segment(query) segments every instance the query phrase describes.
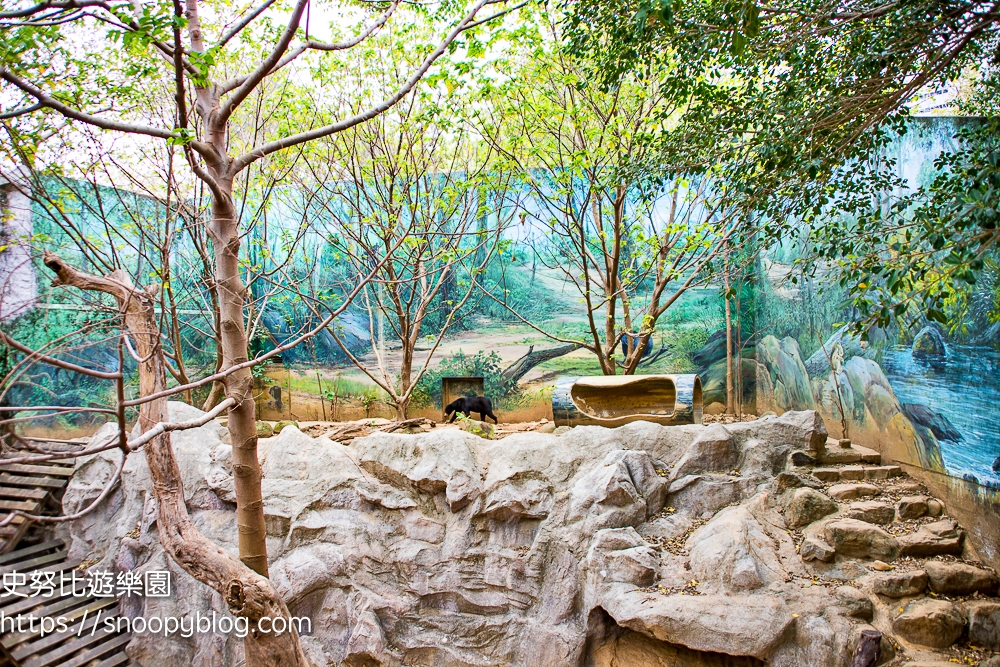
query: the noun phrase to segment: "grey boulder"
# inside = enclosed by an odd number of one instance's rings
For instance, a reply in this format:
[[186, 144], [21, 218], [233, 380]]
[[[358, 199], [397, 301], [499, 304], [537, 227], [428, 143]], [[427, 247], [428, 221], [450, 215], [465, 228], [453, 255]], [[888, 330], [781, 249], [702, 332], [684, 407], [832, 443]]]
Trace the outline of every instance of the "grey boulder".
[[722, 424], [715, 424], [708, 427], [694, 440], [678, 463], [672, 475], [672, 479], [692, 474], [699, 474], [707, 472], [728, 472], [736, 467], [740, 453], [732, 435]]
[[919, 595], [923, 593], [927, 587], [928, 581], [928, 575], [923, 569], [904, 572], [879, 574], [872, 577], [871, 584], [873, 592], [891, 598], [899, 598]]
[[916, 519], [928, 513], [928, 498], [920, 496], [905, 496], [899, 500], [896, 507], [896, 511], [899, 518], [903, 520]]
[[722, 596], [710, 595], [661, 597], [645, 603], [643, 594], [634, 590], [611, 589], [602, 599], [603, 607], [620, 626], [634, 630], [668, 643], [682, 645], [692, 649], [738, 656], [766, 657], [789, 636], [794, 620], [790, 611], [783, 602], [771, 596]]
[[901, 550], [900, 555], [912, 557], [926, 557], [951, 554], [956, 555], [961, 554], [964, 534], [953, 520], [946, 519], [922, 526], [916, 532], [900, 537], [899, 542]]
[[750, 591], [772, 583], [784, 580], [786, 574], [775, 554], [775, 548], [771, 539], [745, 506], [723, 509], [709, 522], [694, 532], [688, 540], [691, 568], [697, 579], [719, 582], [723, 590], [740, 591]]
[[969, 628], [968, 633], [970, 643], [991, 650], [1000, 650], [1000, 603], [994, 602], [976, 602], [968, 605], [969, 609]]
[[858, 501], [850, 504], [843, 513], [843, 517], [855, 519], [878, 525], [887, 525], [892, 523], [895, 517], [895, 509], [891, 506], [875, 501]]
[[840, 555], [851, 557], [870, 559], [893, 560], [899, 555], [899, 545], [895, 537], [878, 527], [872, 524], [854, 519], [836, 519], [825, 524], [824, 533], [826, 540], [836, 551]]

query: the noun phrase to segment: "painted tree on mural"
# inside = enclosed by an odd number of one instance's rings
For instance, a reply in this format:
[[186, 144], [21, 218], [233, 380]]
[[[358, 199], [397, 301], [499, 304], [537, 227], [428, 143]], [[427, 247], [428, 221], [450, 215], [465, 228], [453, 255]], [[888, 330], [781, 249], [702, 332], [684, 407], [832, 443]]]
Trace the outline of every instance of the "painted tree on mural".
[[[260, 359], [249, 359], [245, 317], [246, 288], [241, 273], [241, 236], [233, 193], [234, 182], [255, 165], [280, 152], [343, 131], [380, 115], [409, 93], [463, 34], [511, 10], [499, 0], [479, 0], [468, 6], [443, 5], [430, 17], [440, 36], [423, 50], [419, 63], [359, 111], [345, 114], [312, 98], [289, 98], [280, 81], [291, 72], [306, 77], [310, 67], [335, 73], [340, 63], [330, 55], [362, 45], [402, 10], [397, 0], [367, 7], [372, 13], [354, 34], [340, 41], [323, 41], [309, 36], [309, 0], [297, 0], [274, 20], [275, 1], [235, 8], [227, 3], [190, 0], [139, 6], [101, 0], [51, 1], [0, 10], [0, 70], [6, 107], [1, 115], [12, 137], [27, 137], [26, 155], [35, 156], [43, 126], [62, 133], [76, 123], [129, 136], [136, 142], [155, 140], [179, 147], [189, 168], [210, 192], [211, 212], [207, 225], [212, 247], [223, 362], [220, 372], [176, 388], [163, 389], [162, 347], [152, 340], [142, 349], [154, 359], [142, 366], [145, 410], [140, 419], [141, 430], [151, 433], [165, 418], [163, 398], [217, 381], [225, 386], [236, 486], [241, 566], [219, 550], [195, 548], [197, 531], [183, 523], [184, 507], [169, 503], [177, 470], [155, 457], [170, 446], [164, 435], [157, 436], [157, 446], [146, 449], [165, 526], [178, 531], [179, 540], [163, 540], [168, 552], [195, 577], [226, 595], [235, 614], [254, 616], [269, 612], [287, 616], [287, 611], [267, 579], [267, 561], [251, 369]], [[52, 255], [45, 260], [63, 284], [113, 294], [119, 301], [127, 325], [136, 341], [148, 336], [149, 320], [132, 314], [133, 307], [146, 312], [155, 289], [134, 288], [125, 275], [99, 277], [77, 272]], [[246, 640], [247, 664], [306, 665], [295, 635], [250, 636]], [[246, 108], [262, 105], [284, 121], [273, 133], [233, 133], [233, 127], [260, 117]], [[145, 110], [138, 105], [150, 89], [159, 91], [158, 102]], [[295, 115], [288, 110], [307, 105], [311, 113]], [[228, 564], [223, 572], [215, 558]]]
[[[146, 173], [120, 165], [124, 156], [99, 148], [99, 141], [90, 142], [83, 161], [72, 153], [80, 146], [78, 135], [54, 136], [44, 145], [47, 152], [62, 154], [66, 163], [59, 168], [17, 171], [11, 186], [33, 207], [31, 229], [41, 243], [25, 238], [16, 239], [28, 249], [37, 244], [78, 264], [106, 273], [120, 268], [132, 275], [152, 275], [162, 287], [158, 294], [158, 323], [165, 333], [164, 350], [167, 371], [176, 383], [189, 385], [191, 378], [206, 374], [220, 346], [215, 321], [217, 291], [211, 277], [213, 267], [202, 218], [206, 198], [178, 178], [175, 147], [155, 144], [139, 152]], [[74, 332], [79, 355], [101, 357], [107, 350], [87, 347], [86, 342], [93, 339], [86, 327], [77, 329], [79, 320], [97, 312], [93, 304], [79, 304], [75, 295], [64, 290], [50, 293], [59, 303], [45, 303], [46, 310], [56, 306], [66, 311], [56, 322], [49, 319], [34, 331], [18, 322], [20, 340], [33, 346], [44, 345], [46, 338]], [[65, 384], [28, 382], [23, 374], [4, 390], [14, 390], [15, 403], [51, 402], [52, 398], [69, 405], [74, 400], [61, 393]], [[0, 163], [17, 163], [23, 142], [11, 141], [0, 144]], [[194, 391], [190, 389], [183, 394], [185, 402], [194, 403]], [[205, 409], [212, 409], [219, 399], [210, 396]], [[128, 187], [109, 187], [111, 182], [128, 183]], [[221, 369], [220, 359], [214, 359], [216, 372]], [[34, 283], [34, 271], [25, 266]], [[79, 395], [76, 403], [87, 403]]]

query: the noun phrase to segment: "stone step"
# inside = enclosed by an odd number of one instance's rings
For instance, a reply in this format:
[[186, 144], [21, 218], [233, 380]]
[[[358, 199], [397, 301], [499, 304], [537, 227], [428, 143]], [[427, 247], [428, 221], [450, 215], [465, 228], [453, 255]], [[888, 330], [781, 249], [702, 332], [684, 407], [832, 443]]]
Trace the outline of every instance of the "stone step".
[[840, 446], [839, 442], [831, 439], [827, 443], [825, 451], [819, 452], [816, 458], [822, 464], [827, 465], [846, 464], [865, 463], [877, 465], [881, 464], [881, 453], [858, 445], [846, 447]]
[[832, 467], [826, 466], [813, 469], [812, 474], [817, 478], [825, 482], [872, 480], [876, 480], [894, 478], [902, 475], [902, 469], [895, 465], [886, 465], [870, 466], [850, 465], [852, 466]]

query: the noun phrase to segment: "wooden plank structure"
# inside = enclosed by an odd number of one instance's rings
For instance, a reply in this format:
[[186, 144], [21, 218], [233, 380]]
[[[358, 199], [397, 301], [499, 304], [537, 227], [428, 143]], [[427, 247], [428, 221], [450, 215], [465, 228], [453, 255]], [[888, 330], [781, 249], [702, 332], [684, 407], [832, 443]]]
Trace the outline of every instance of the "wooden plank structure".
[[[73, 473], [75, 461], [73, 457], [44, 463], [29, 465], [19, 464], [3, 465], [0, 458], [0, 519], [6, 518], [12, 510], [21, 510], [31, 514], [43, 514], [59, 510], [62, 493]], [[13, 551], [25, 535], [30, 525], [23, 517], [18, 516], [8, 525], [0, 527], [0, 555]], [[5, 458], [15, 456], [8, 453]]]
[[124, 650], [132, 635], [126, 632], [106, 632], [105, 619], [117, 619], [119, 614], [117, 597], [92, 597], [84, 583], [85, 577], [77, 575], [79, 583], [62, 585], [61, 573], [68, 573], [80, 565], [80, 561], [67, 559], [66, 544], [61, 540], [52, 540], [0, 555], [0, 574], [10, 573], [53, 572], [56, 583], [54, 594], [48, 597], [32, 596], [31, 577], [28, 573], [26, 585], [13, 587], [13, 594], [9, 594], [5, 586], [0, 597], [0, 620], [20, 617], [26, 620], [29, 614], [35, 617], [61, 618], [66, 624], [66, 630], [43, 633], [38, 622], [32, 630], [25, 620], [21, 629], [13, 626], [10, 621], [0, 630], [0, 667], [111, 667], [128, 664], [129, 660]]
[[[62, 540], [51, 540], [25, 545], [20, 543], [39, 539], [37, 532], [28, 533], [31, 522], [16, 516], [11, 524], [0, 528], [0, 576], [14, 572], [26, 574], [26, 585], [13, 586], [13, 594], [7, 590], [7, 581], [0, 588], [0, 621], [20, 616], [25, 622], [20, 630], [9, 621], [0, 628], [0, 667], [114, 667], [130, 663], [125, 649], [132, 636], [127, 632], [106, 632], [105, 619], [118, 619], [119, 610], [117, 597], [93, 597], [85, 584], [86, 577], [78, 572], [76, 585], [69, 579], [63, 587], [62, 573], [67, 576], [82, 563], [78, 560], [69, 560], [66, 545]], [[31, 514], [55, 514], [60, 512], [62, 495], [74, 470], [75, 460], [69, 450], [66, 458], [32, 465], [16, 464], [3, 465], [3, 459], [19, 455], [11, 453], [0, 457], [0, 519], [8, 517], [12, 510], [21, 510]], [[30, 586], [32, 572], [54, 572], [56, 586], [53, 596], [41, 597]], [[42, 633], [39, 623], [31, 630], [27, 622], [28, 615], [63, 619], [67, 625], [66, 631]]]

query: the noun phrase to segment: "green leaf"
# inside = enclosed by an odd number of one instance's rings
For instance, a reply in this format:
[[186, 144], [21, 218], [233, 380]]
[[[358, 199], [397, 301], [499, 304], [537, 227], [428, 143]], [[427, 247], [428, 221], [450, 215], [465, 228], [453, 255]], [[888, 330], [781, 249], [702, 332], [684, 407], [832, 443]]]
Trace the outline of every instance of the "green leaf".
[[760, 9], [752, 2], [748, 2], [745, 6], [743, 12], [743, 30], [746, 37], [751, 38], [757, 37], [760, 33]]
[[734, 30], [731, 34], [730, 47], [730, 52], [733, 54], [738, 56], [744, 53], [747, 43], [746, 38], [742, 32]]

